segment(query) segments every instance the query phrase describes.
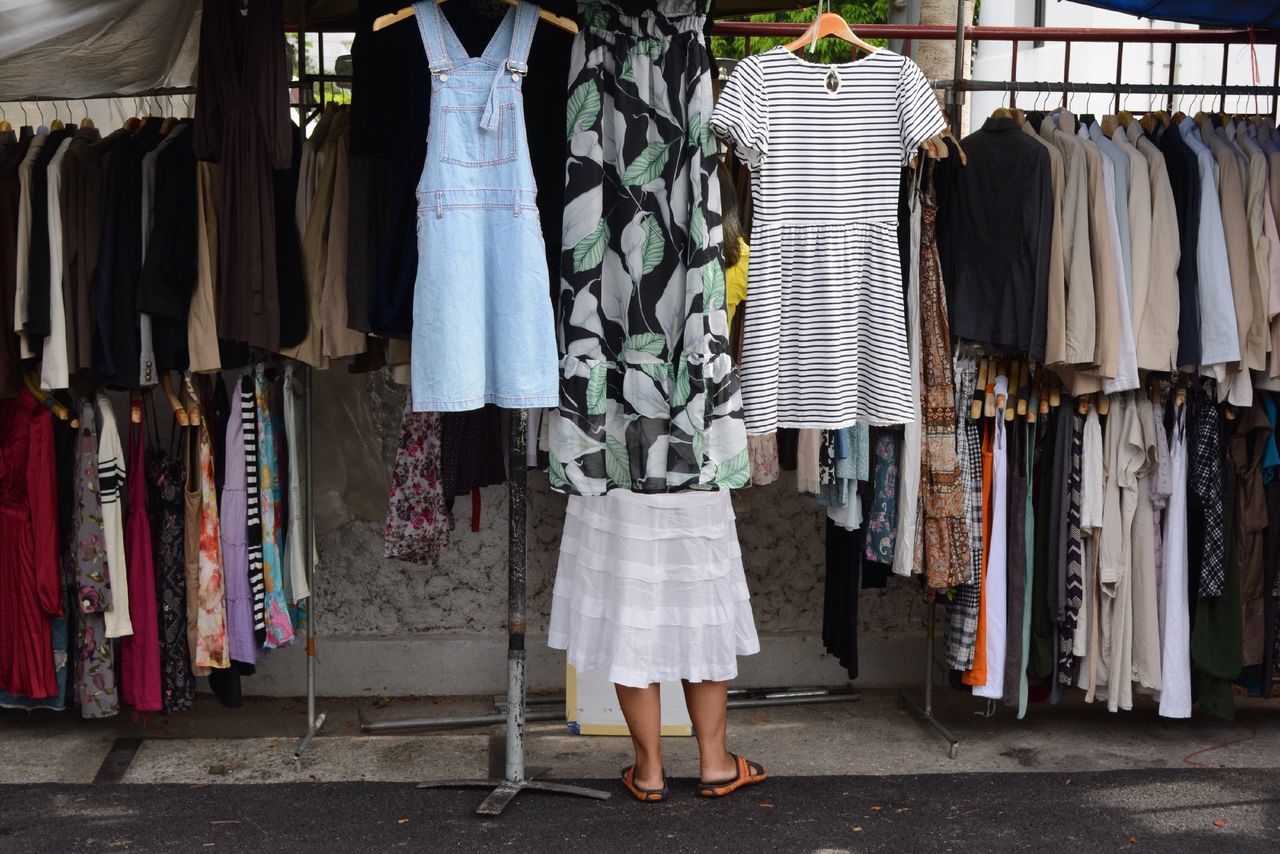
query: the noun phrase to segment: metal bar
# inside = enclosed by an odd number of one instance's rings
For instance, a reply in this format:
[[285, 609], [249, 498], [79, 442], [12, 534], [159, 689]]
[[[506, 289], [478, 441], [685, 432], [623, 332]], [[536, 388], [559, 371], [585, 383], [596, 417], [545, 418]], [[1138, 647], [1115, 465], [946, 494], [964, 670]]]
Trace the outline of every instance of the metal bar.
[[1124, 42], [1117, 42], [1117, 57], [1115, 81], [1116, 85], [1113, 113], [1119, 114], [1120, 110], [1120, 97], [1121, 93], [1119, 88], [1122, 77], [1124, 45]]
[[1170, 113], [1174, 112], [1174, 94], [1172, 90], [1175, 84], [1176, 70], [1176, 66], [1177, 44], [1171, 44], [1170, 49], [1169, 82], [1168, 80], [1169, 93], [1168, 110]]
[[525, 781], [524, 740], [526, 686], [527, 536], [526, 522], [527, 500], [527, 463], [526, 458], [528, 419], [527, 410], [521, 409], [514, 413], [510, 423], [509, 492], [508, 600], [508, 676], [507, 743], [505, 780], [510, 783], [520, 783]]
[[[962, 83], [965, 77], [964, 62], [966, 35], [964, 8], [965, 0], [957, 0], [956, 23], [954, 29], [955, 48], [953, 80]], [[963, 106], [966, 100], [965, 91], [957, 84], [948, 90], [947, 97], [952, 109], [953, 133], [958, 137], [963, 134]]]
[[820, 704], [850, 702], [855, 702], [861, 699], [861, 695], [856, 693], [832, 694], [805, 696], [794, 696], [730, 699], [726, 705], [730, 709]]
[[1275, 54], [1275, 68], [1273, 76], [1273, 86], [1277, 86], [1277, 94], [1272, 96], [1272, 117], [1275, 118], [1278, 111], [1280, 111], [1280, 47], [1277, 47]]
[[302, 757], [313, 739], [320, 731], [325, 721], [325, 713], [316, 713], [316, 642], [315, 629], [316, 611], [315, 604], [316, 596], [315, 577], [317, 552], [314, 547], [314, 506], [312, 428], [313, 424], [313, 371], [309, 366], [301, 368], [303, 380], [303, 466], [305, 506], [303, 516], [303, 529], [307, 583], [305, 648], [307, 727], [293, 754], [295, 764], [300, 770]]
[[[482, 715], [378, 721], [367, 721], [362, 718], [359, 725], [361, 732], [369, 733], [425, 729], [441, 729], [496, 725], [509, 723], [509, 711]], [[522, 717], [525, 722], [565, 721], [565, 711], [563, 705], [555, 708], [527, 710]]]
[[954, 760], [958, 753], [959, 740], [946, 725], [934, 716], [932, 704], [933, 684], [933, 668], [935, 661], [935, 645], [937, 600], [929, 604], [929, 620], [927, 630], [927, 641], [925, 655], [925, 676], [924, 701], [922, 706], [910, 697], [905, 690], [898, 691], [899, 708], [909, 709], [930, 724], [949, 743], [948, 756]]
[[163, 87], [124, 93], [105, 93], [85, 95], [43, 95], [39, 94], [16, 98], [3, 97], [4, 101], [15, 103], [24, 102], [39, 102], [97, 100], [105, 100], [139, 98], [195, 94], [198, 90], [193, 86], [185, 87]]
[[[1104, 83], [1082, 83], [1051, 81], [966, 80], [958, 82], [944, 79], [932, 82], [935, 88], [943, 89], [958, 85], [961, 89], [969, 91], [1007, 91], [1014, 87], [1020, 92], [1051, 92], [1101, 94], [1112, 94], [1117, 91], [1116, 85]], [[1163, 84], [1121, 84], [1117, 90], [1124, 94], [1159, 94], [1216, 95], [1222, 93], [1241, 96], [1256, 95], [1263, 97], [1280, 93], [1280, 86], [1256, 86], [1234, 85], [1224, 87], [1217, 85], [1178, 84], [1171, 87]]]
[[[1017, 72], [1018, 62], [1018, 56], [1020, 44], [1016, 39], [1012, 44], [1011, 51], [1011, 68], [1010, 81], [1016, 82], [1018, 78]], [[1017, 89], [1009, 89], [1010, 109], [1016, 109], [1017, 105], [1016, 99]]]
[[1220, 106], [1219, 113], [1226, 113], [1226, 99], [1227, 95], [1225, 89], [1227, 84], [1229, 65], [1229, 45], [1224, 44], [1223, 47], [1221, 82], [1223, 90], [1220, 100]]
[[[1112, 43], [1119, 41], [1134, 43], [1222, 44], [1275, 44], [1280, 43], [1280, 29], [1255, 30], [1228, 28], [1206, 29], [1142, 28], [1093, 28], [990, 26], [975, 25], [963, 27], [963, 38], [972, 41], [1002, 41], [1089, 42]], [[956, 36], [956, 27], [941, 25], [859, 24], [856, 29], [861, 37], [879, 39], [950, 40]], [[729, 37], [757, 36], [766, 37], [794, 37], [804, 33], [808, 25], [800, 23], [718, 22], [712, 26], [712, 34]]]
[[1063, 108], [1067, 108], [1067, 96], [1069, 91], [1068, 87], [1070, 78], [1070, 66], [1072, 42], [1068, 41], [1065, 45], [1064, 56], [1064, 67], [1062, 87], [1063, 98], [1062, 103]]

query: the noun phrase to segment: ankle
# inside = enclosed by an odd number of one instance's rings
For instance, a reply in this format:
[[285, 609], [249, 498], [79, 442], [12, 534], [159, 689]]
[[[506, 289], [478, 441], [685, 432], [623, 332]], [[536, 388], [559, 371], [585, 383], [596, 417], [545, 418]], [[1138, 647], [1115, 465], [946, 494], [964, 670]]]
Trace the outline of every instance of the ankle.
[[657, 785], [661, 783], [663, 779], [662, 759], [660, 755], [645, 755], [637, 754], [635, 762], [635, 779], [638, 784], [651, 783]]

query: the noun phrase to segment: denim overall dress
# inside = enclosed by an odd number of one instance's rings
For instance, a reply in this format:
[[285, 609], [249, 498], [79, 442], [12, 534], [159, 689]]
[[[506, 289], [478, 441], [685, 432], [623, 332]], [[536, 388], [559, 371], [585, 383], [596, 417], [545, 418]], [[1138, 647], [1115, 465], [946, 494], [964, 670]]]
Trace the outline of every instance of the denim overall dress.
[[540, 408], [558, 405], [557, 349], [545, 251], [523, 116], [521, 87], [538, 8], [523, 1], [507, 13], [482, 56], [470, 57], [434, 1], [413, 4], [432, 75], [431, 115], [426, 160], [418, 188], [418, 265], [415, 285], [411, 367], [413, 411], [468, 411], [490, 403], [507, 408]]

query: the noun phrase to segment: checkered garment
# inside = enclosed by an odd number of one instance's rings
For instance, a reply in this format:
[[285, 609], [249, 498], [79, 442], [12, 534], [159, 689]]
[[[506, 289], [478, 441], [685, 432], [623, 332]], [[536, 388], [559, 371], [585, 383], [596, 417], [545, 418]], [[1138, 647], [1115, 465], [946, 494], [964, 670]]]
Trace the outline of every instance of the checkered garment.
[[956, 383], [957, 457], [963, 480], [964, 511], [967, 521], [972, 569], [972, 580], [955, 588], [954, 598], [950, 604], [946, 649], [946, 662], [951, 669], [966, 670], [973, 666], [978, 627], [981, 592], [981, 571], [983, 563], [982, 536], [982, 460], [980, 422], [969, 418], [970, 403], [974, 395], [977, 377], [977, 366], [966, 360], [957, 360], [955, 373]]
[[1196, 411], [1197, 423], [1191, 461], [1191, 484], [1201, 504], [1203, 519], [1203, 545], [1199, 594], [1202, 598], [1214, 598], [1222, 596], [1225, 579], [1227, 536], [1221, 490], [1221, 436], [1219, 412], [1214, 399], [1213, 383], [1206, 383]]

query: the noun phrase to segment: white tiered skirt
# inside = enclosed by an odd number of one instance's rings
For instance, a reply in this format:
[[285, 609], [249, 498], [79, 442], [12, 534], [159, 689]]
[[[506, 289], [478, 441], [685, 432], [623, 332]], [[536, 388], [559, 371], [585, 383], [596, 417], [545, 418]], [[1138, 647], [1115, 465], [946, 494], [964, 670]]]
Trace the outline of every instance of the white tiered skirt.
[[754, 654], [759, 650], [729, 491], [644, 495], [618, 489], [598, 497], [570, 496], [555, 582], [548, 645], [568, 651], [569, 662], [579, 671], [604, 670], [612, 682], [637, 688], [664, 681], [727, 681], [737, 676], [737, 656]]

